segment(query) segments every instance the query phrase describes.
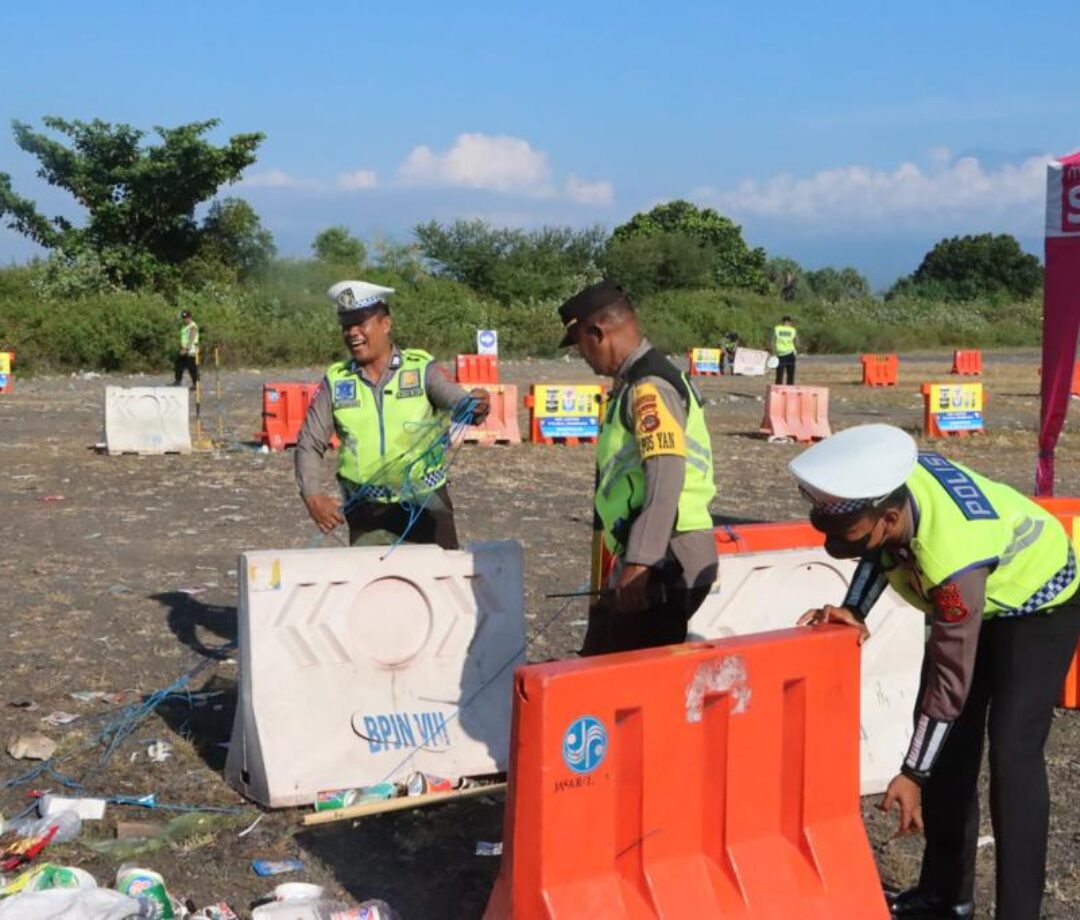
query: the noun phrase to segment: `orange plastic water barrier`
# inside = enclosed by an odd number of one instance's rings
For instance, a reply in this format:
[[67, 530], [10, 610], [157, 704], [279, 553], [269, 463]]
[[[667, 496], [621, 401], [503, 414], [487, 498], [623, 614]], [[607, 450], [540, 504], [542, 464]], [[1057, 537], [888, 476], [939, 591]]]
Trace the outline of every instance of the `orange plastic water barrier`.
[[980, 350], [955, 350], [953, 358], [953, 365], [950, 373], [962, 375], [982, 375], [982, 358]]
[[1071, 382], [1070, 393], [1073, 396], [1080, 396], [1080, 363], [1074, 365], [1074, 369]]
[[751, 553], [820, 546], [824, 545], [824, 534], [818, 531], [807, 520], [782, 522], [732, 525], [722, 525], [714, 528], [714, 537], [718, 553], [723, 554]]
[[[1063, 525], [1072, 538], [1075, 549], [1080, 553], [1080, 497], [1035, 497], [1034, 501], [1052, 513]], [[1079, 642], [1063, 687], [1059, 703], [1063, 708], [1080, 709], [1080, 644]]]
[[888, 913], [859, 810], [859, 653], [852, 630], [831, 627], [787, 631], [523, 667], [516, 672], [508, 792], [501, 870], [485, 914], [486, 920], [659, 920], [674, 918], [745, 920], [887, 919]]
[[690, 348], [687, 353], [690, 376], [719, 376], [721, 372], [721, 366], [723, 350], [719, 348]]
[[771, 440], [793, 440], [805, 442], [827, 438], [831, 433], [828, 417], [828, 388], [814, 387], [770, 385], [767, 389], [763, 419], [760, 430]]
[[522, 441], [517, 414], [517, 405], [518, 393], [516, 385], [495, 384], [486, 386], [491, 398], [491, 408], [489, 414], [482, 424], [470, 426], [464, 431], [461, 439], [466, 443], [474, 443], [486, 446], [501, 444], [518, 444]]
[[256, 434], [261, 443], [276, 451], [296, 444], [308, 408], [320, 384], [309, 382], [276, 382], [263, 384], [262, 431]]
[[13, 368], [15, 357], [15, 353], [11, 351], [0, 351], [0, 393], [9, 393], [13, 391], [14, 377]]
[[960, 430], [946, 430], [941, 427], [934, 405], [933, 392], [934, 387], [977, 387], [982, 388], [982, 384], [942, 384], [924, 383], [921, 387], [921, 393], [924, 399], [924, 410], [923, 435], [930, 438], [965, 436], [975, 433], [984, 433], [981, 417], [982, 407], [986, 400], [985, 390], [979, 394], [979, 424], [977, 428]]
[[485, 355], [463, 354], [456, 357], [456, 376], [457, 382], [466, 385], [485, 385], [498, 383], [498, 360], [496, 355]]
[[864, 355], [860, 357], [863, 369], [863, 385], [872, 387], [885, 386], [895, 386], [898, 382], [898, 371], [899, 357], [895, 353], [885, 355]]
[[[606, 385], [588, 384], [559, 385], [551, 384], [532, 384], [529, 393], [523, 397], [523, 404], [529, 414], [529, 442], [548, 445], [559, 444], [573, 446], [596, 443], [606, 392]], [[545, 432], [545, 423], [551, 426]]]

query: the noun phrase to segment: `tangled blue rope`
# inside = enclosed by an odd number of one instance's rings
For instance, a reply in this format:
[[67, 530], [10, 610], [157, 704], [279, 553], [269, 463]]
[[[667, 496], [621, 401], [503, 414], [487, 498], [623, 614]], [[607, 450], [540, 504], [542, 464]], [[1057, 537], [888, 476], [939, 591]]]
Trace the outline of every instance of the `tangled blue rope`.
[[448, 418], [442, 417], [419, 423], [407, 423], [406, 432], [418, 432], [416, 440], [407, 450], [389, 459], [373, 473], [367, 481], [358, 485], [341, 506], [340, 511], [344, 517], [354, 508], [382, 492], [398, 493], [398, 502], [407, 515], [406, 524], [382, 558], [386, 558], [395, 548], [403, 542], [425, 512], [436, 490], [425, 479], [440, 469], [444, 476], [451, 467], [461, 445], [466, 430], [472, 425], [480, 401], [468, 394], [454, 406]]

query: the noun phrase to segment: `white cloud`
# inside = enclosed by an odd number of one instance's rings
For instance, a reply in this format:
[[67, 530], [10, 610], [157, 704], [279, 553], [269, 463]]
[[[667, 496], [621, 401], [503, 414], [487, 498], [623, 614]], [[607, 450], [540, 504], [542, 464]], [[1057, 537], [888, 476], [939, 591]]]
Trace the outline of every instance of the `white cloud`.
[[565, 196], [570, 200], [582, 204], [604, 206], [610, 206], [614, 201], [614, 190], [611, 182], [605, 180], [590, 182], [572, 174], [568, 178], [565, 183], [564, 190]]
[[337, 181], [337, 187], [348, 190], [366, 190], [378, 188], [377, 174], [375, 170], [361, 169], [351, 172], [339, 174]]
[[315, 188], [319, 184], [316, 180], [294, 177], [281, 170], [275, 169], [247, 175], [237, 184], [244, 187], [261, 188]]
[[822, 226], [913, 225], [974, 222], [991, 218], [1024, 226], [1038, 223], [1045, 192], [1045, 170], [1049, 155], [1026, 158], [1023, 162], [987, 169], [974, 157], [952, 158], [947, 150], [940, 148], [931, 151], [928, 169], [906, 161], [890, 172], [865, 165], [844, 166], [801, 177], [783, 173], [765, 180], [745, 180], [731, 190], [699, 189], [696, 196], [738, 217], [771, 218]]
[[463, 133], [456, 138], [454, 144], [447, 151], [435, 152], [425, 145], [415, 147], [399, 167], [398, 174], [403, 184], [421, 186], [447, 186], [491, 190], [505, 193], [550, 194], [548, 183], [550, 172], [547, 155], [534, 149], [526, 140], [503, 135], [493, 136], [480, 133]]

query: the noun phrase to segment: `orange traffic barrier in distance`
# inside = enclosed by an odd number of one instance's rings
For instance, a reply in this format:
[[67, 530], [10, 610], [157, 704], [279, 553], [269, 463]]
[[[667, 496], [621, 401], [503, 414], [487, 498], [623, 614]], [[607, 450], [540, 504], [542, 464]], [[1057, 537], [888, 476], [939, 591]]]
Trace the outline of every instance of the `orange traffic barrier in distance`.
[[962, 375], [982, 375], [982, 358], [980, 350], [955, 350], [953, 358], [953, 365], [950, 373]]
[[772, 441], [793, 440], [804, 442], [830, 437], [831, 431], [828, 419], [828, 388], [770, 385], [767, 389], [763, 421], [759, 430]]
[[516, 672], [503, 858], [484, 920], [667, 920], [745, 920], [771, 918], [884, 920], [889, 916], [859, 809], [859, 651], [852, 631], [839, 627], [800, 629], [523, 667]]
[[464, 354], [456, 356], [456, 378], [458, 383], [465, 385], [485, 385], [498, 383], [498, 360], [496, 355], [486, 355]]
[[[1080, 497], [1035, 497], [1034, 501], [1053, 514], [1062, 524], [1071, 538], [1076, 551], [1080, 553]], [[1062, 708], [1080, 709], [1080, 643], [1079, 641], [1063, 686], [1059, 704]]]
[[309, 382], [276, 382], [263, 384], [262, 430], [256, 436], [261, 443], [276, 451], [296, 444], [308, 408], [320, 384]]
[[548, 444], [563, 444], [573, 446], [596, 443], [606, 386], [597, 384], [534, 384], [522, 400], [529, 413], [529, 443]]
[[[935, 438], [955, 436], [964, 436], [976, 433], [984, 433], [982, 410], [986, 397], [981, 384], [942, 384], [924, 383], [921, 387], [921, 393], [924, 398], [924, 410], [923, 433], [926, 437]], [[943, 408], [943, 400], [948, 402], [948, 394], [942, 391], [954, 391], [958, 388], [976, 388], [978, 392], [973, 408], [969, 410], [962, 407], [957, 408], [955, 416]], [[965, 427], [942, 428], [942, 418], [960, 418]]]
[[1076, 363], [1074, 367], [1071, 383], [1070, 391], [1070, 395], [1075, 397], [1080, 395], [1080, 363]]
[[13, 369], [15, 354], [13, 351], [0, 351], [0, 393], [9, 393], [13, 391], [14, 378]]
[[463, 442], [491, 446], [498, 444], [519, 444], [522, 440], [517, 415], [517, 385], [493, 384], [486, 387], [491, 397], [491, 408], [489, 414], [482, 424], [467, 427], [461, 436]]
[[897, 354], [889, 354], [885, 355], [864, 355], [860, 357], [863, 369], [863, 385], [872, 387], [885, 386], [895, 386], [898, 382], [898, 369], [899, 359]]
[[688, 349], [687, 355], [690, 376], [719, 376], [723, 350], [719, 348], [696, 348]]

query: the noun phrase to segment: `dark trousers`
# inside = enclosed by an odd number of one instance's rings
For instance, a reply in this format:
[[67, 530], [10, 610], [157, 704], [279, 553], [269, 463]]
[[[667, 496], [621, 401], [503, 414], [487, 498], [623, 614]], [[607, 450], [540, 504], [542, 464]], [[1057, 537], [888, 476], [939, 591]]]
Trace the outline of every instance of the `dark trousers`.
[[972, 901], [979, 822], [978, 780], [985, 734], [989, 735], [990, 807], [995, 840], [997, 920], [1037, 920], [1044, 887], [1049, 805], [1044, 749], [1056, 702], [1080, 633], [1080, 598], [1047, 612], [1014, 618], [994, 618], [982, 623], [972, 685], [965, 707], [948, 735], [922, 794], [926, 841], [919, 887], [925, 893], [938, 895], [948, 903]]
[[782, 385], [784, 376], [786, 376], [786, 385], [794, 385], [795, 376], [796, 354], [791, 354], [778, 357], [778, 364], [776, 368], [775, 379], [775, 385]]
[[199, 372], [198, 363], [196, 357], [192, 355], [185, 355], [177, 354], [175, 365], [175, 385], [181, 385], [183, 376], [185, 369], [189, 374], [193, 386], [198, 384], [199, 378]]
[[580, 655], [589, 656], [676, 644], [686, 641], [688, 621], [701, 605], [711, 589], [711, 583], [689, 588], [681, 579], [681, 570], [672, 562], [672, 567], [652, 575], [652, 595], [656, 599], [645, 611], [630, 614], [617, 611], [614, 606], [614, 596], [607, 594], [600, 597], [589, 609], [587, 631]]
[[[406, 531], [410, 518], [408, 510], [399, 503], [361, 502], [350, 508], [346, 515], [349, 531], [349, 545], [388, 545], [394, 543]], [[445, 549], [458, 549], [459, 545], [453, 513], [453, 506], [447, 489], [444, 485], [434, 493], [404, 538], [404, 543], [435, 544]]]

